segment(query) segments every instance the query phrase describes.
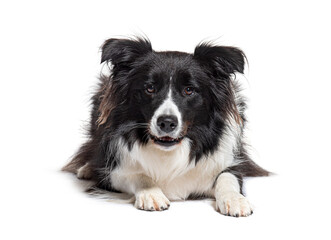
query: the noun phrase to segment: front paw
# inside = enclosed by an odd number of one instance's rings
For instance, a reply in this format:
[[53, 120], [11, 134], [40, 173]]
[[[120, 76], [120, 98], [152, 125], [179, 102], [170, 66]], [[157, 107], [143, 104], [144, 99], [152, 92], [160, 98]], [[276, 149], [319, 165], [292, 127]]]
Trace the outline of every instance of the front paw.
[[235, 192], [227, 192], [223, 194], [222, 194], [219, 199], [216, 199], [216, 209], [221, 213], [225, 215], [236, 217], [245, 217], [250, 215], [253, 213], [253, 209], [251, 205], [248, 201], [242, 194]]
[[145, 189], [138, 191], [135, 195], [136, 198], [135, 203], [135, 207], [142, 210], [153, 211], [160, 211], [168, 209], [170, 205], [170, 201], [167, 198], [159, 188], [151, 188], [149, 189]]

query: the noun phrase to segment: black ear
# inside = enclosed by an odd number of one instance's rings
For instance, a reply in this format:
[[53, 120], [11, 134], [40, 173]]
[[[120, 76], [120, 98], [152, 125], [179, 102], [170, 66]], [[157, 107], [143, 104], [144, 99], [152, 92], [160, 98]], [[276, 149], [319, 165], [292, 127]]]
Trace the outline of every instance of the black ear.
[[200, 62], [203, 65], [209, 68], [210, 71], [215, 75], [223, 77], [229, 77], [229, 75], [236, 72], [243, 73], [244, 71], [245, 60], [246, 58], [244, 53], [239, 49], [234, 47], [220, 46], [215, 46], [209, 43], [202, 43], [196, 47], [194, 53], [194, 58]]
[[152, 51], [152, 47], [150, 41], [146, 39], [142, 38], [130, 39], [113, 39], [113, 38], [105, 41], [101, 48], [102, 50], [101, 63], [108, 61], [112, 63], [114, 67], [122, 67], [126, 68], [130, 67], [133, 62], [139, 57], [143, 56], [147, 53]]

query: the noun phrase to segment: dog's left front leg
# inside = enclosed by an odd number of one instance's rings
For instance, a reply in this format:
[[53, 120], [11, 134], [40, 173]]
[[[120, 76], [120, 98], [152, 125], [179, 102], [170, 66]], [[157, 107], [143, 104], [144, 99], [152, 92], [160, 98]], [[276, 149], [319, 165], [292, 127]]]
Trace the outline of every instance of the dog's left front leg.
[[238, 180], [236, 176], [229, 172], [225, 172], [220, 174], [216, 180], [215, 185], [215, 191], [216, 207], [221, 213], [225, 215], [237, 217], [242, 216], [247, 216], [252, 215], [253, 211], [252, 207], [248, 201], [240, 192], [240, 185]]

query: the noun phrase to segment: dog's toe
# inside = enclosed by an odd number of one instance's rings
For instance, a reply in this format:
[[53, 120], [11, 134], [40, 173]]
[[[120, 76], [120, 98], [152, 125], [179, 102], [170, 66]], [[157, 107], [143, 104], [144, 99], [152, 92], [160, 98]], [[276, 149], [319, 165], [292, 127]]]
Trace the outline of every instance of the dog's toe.
[[222, 214], [235, 217], [245, 217], [250, 215], [253, 213], [253, 209], [251, 205], [246, 198], [242, 195], [236, 192], [229, 192], [224, 194], [218, 199], [216, 199], [216, 207]]
[[89, 163], [86, 163], [84, 166], [80, 167], [77, 171], [77, 178], [80, 179], [90, 180], [92, 177], [92, 171], [89, 165]]
[[135, 207], [142, 210], [153, 211], [162, 211], [168, 209], [170, 205], [170, 201], [167, 198], [159, 188], [153, 188], [149, 189], [145, 189], [140, 191], [136, 193], [136, 196]]

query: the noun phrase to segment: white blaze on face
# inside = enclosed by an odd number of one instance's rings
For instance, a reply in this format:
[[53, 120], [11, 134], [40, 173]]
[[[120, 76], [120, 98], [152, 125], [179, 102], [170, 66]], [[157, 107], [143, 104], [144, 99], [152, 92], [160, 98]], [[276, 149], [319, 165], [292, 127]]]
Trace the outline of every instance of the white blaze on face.
[[[151, 125], [150, 129], [152, 134], [157, 137], [169, 136], [173, 138], [178, 138], [181, 132], [182, 126], [182, 119], [181, 114], [177, 106], [174, 102], [172, 98], [172, 93], [171, 89], [170, 89], [166, 99], [165, 100], [157, 109], [154, 114], [151, 121]], [[178, 120], [178, 125], [175, 131], [169, 133], [165, 133], [161, 131], [157, 125], [157, 121], [160, 116], [163, 116], [161, 115], [176, 116]]]

